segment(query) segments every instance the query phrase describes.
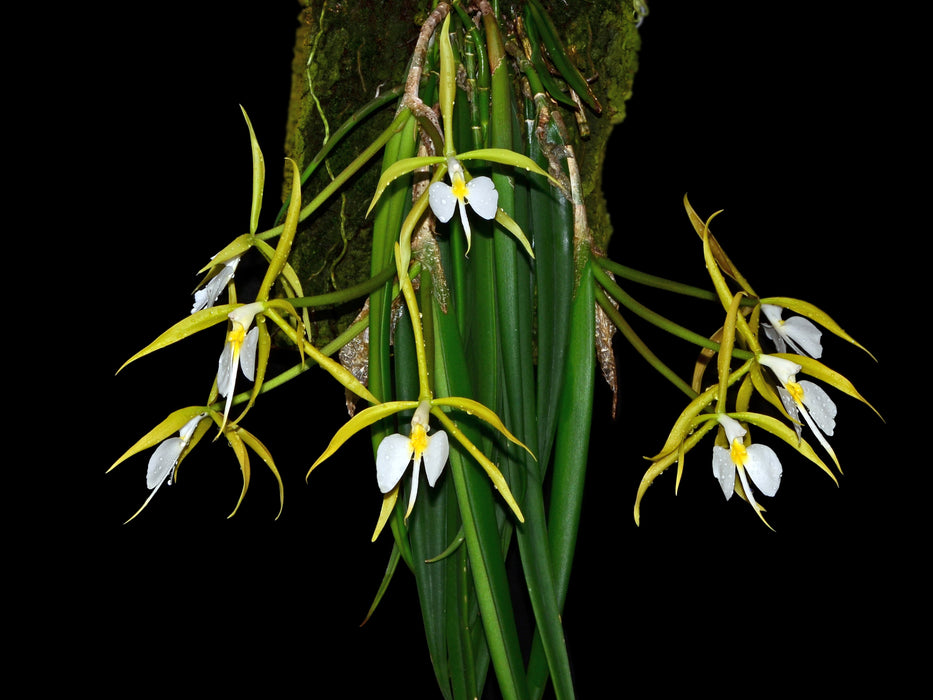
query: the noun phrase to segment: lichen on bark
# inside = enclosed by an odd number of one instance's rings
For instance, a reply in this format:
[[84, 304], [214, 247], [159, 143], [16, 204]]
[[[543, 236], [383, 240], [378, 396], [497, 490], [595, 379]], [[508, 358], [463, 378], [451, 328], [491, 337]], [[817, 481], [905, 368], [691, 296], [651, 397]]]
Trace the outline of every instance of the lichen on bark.
[[[380, 91], [403, 83], [412, 49], [421, 24], [435, 4], [429, 0], [301, 0], [300, 25], [296, 35], [285, 149], [304, 168], [313, 158], [329, 134]], [[563, 110], [580, 166], [585, 201], [594, 243], [605, 250], [612, 231], [602, 187], [606, 146], [613, 127], [622, 121], [636, 68], [639, 40], [631, 1], [605, 0], [569, 4], [543, 1], [560, 32], [569, 56], [589, 81], [603, 109], [599, 116], [587, 110], [588, 138], [581, 138], [573, 115]], [[293, 249], [292, 261], [305, 286], [305, 294], [319, 294], [355, 284], [370, 275], [371, 218], [364, 217], [379, 174], [380, 161], [379, 156], [301, 227]], [[393, 117], [394, 103], [367, 117], [329, 157], [326, 166], [319, 168], [305, 186], [305, 195], [319, 191], [386, 127]], [[359, 305], [316, 314], [314, 332], [319, 342], [327, 341], [354, 319]], [[499, 4], [505, 21], [520, 9], [521, 2]]]

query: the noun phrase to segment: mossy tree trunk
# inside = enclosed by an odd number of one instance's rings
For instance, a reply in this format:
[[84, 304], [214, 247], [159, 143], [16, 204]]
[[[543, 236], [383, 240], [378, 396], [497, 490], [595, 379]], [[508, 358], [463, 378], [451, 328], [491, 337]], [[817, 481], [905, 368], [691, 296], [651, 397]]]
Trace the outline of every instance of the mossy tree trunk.
[[[363, 2], [345, 2], [334, 0], [301, 0], [300, 25], [296, 35], [285, 151], [304, 168], [314, 157], [330, 134], [378, 93], [403, 84], [419, 28], [434, 4], [429, 0], [371, 0]], [[636, 68], [639, 39], [632, 1], [606, 0], [569, 4], [545, 0], [544, 4], [560, 32], [567, 52], [587, 79], [602, 108], [600, 115], [583, 106], [577, 115], [562, 107], [580, 167], [589, 224], [595, 245], [605, 250], [612, 231], [602, 191], [606, 147], [612, 128], [623, 120]], [[359, 282], [369, 275], [372, 219], [364, 217], [379, 175], [381, 159], [377, 157], [319, 212], [304, 223], [293, 251], [293, 262], [306, 285], [306, 294], [324, 293]], [[305, 195], [319, 191], [391, 123], [395, 101], [360, 123], [305, 185]], [[316, 316], [316, 335], [321, 343], [345, 326], [360, 309], [355, 305]], [[500, 22], [507, 33], [523, 2], [500, 3]], [[585, 128], [577, 127], [577, 117], [583, 115]]]

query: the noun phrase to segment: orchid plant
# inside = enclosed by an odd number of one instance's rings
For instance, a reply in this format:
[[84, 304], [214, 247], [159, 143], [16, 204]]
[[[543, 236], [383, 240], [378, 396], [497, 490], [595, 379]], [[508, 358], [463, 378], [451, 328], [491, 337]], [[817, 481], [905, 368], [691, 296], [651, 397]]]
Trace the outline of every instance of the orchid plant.
[[[709, 272], [711, 289], [699, 290], [656, 278], [609, 260], [592, 237], [577, 156], [563, 114], [574, 113], [582, 133], [586, 115], [602, 109], [591, 86], [571, 60], [541, 1], [527, 0], [507, 10], [482, 2], [437, 2], [421, 26], [403, 86], [389, 94], [397, 103], [392, 123], [322, 189], [308, 192], [308, 176], [347, 132], [342, 128], [303, 173], [289, 159], [290, 195], [275, 226], [259, 230], [265, 175], [265, 159], [245, 111], [253, 161], [253, 191], [249, 232], [235, 238], [208, 261], [191, 312], [129, 359], [128, 364], [198, 333], [217, 333], [222, 349], [205, 403], [176, 410], [137, 441], [110, 468], [152, 449], [145, 482], [150, 492], [134, 519], [175, 475], [211, 427], [232, 446], [244, 481], [237, 509], [250, 486], [250, 449], [268, 467], [279, 487], [280, 514], [285, 491], [278, 467], [264, 444], [243, 426], [255, 405], [271, 410], [271, 392], [290, 381], [336, 381], [347, 391], [349, 417], [312, 464], [300, 466], [309, 479], [350, 440], [371, 439], [374, 473], [361, 482], [361, 493], [383, 494], [372, 540], [390, 528], [392, 548], [385, 578], [376, 589], [370, 617], [402, 564], [417, 580], [425, 634], [440, 694], [447, 698], [478, 698], [491, 670], [504, 698], [539, 698], [550, 685], [558, 698], [574, 697], [574, 684], [561, 621], [579, 525], [597, 365], [614, 391], [613, 339], [617, 332], [688, 398], [664, 445], [653, 457], [635, 497], [634, 520], [639, 523], [645, 490], [674, 463], [678, 489], [689, 451], [714, 430], [712, 470], [727, 500], [737, 493], [767, 525], [758, 499], [776, 497], [785, 468], [795, 467], [795, 453], [837, 479], [821, 455], [803, 436], [801, 418], [838, 471], [840, 463], [825, 437], [832, 435], [837, 406], [822, 385], [865, 403], [850, 382], [821, 362], [823, 331], [862, 347], [822, 310], [800, 299], [756, 294], [685, 196], [683, 206], [700, 242], [697, 259]], [[358, 174], [375, 167], [379, 174], [367, 213], [373, 223], [370, 278], [319, 297], [306, 295], [291, 251], [303, 225]], [[713, 334], [697, 334], [637, 303], [624, 287], [644, 283], [708, 300], [723, 312], [723, 325]], [[692, 382], [681, 379], [650, 351], [626, 319], [637, 315], [701, 350]], [[505, 562], [509, 548], [517, 548], [535, 619], [530, 649], [522, 650]], [[360, 304], [360, 315], [324, 346], [316, 342], [309, 311], [350, 301]], [[239, 301], [238, 265], [246, 255], [261, 259], [267, 267], [254, 299]], [[295, 365], [270, 377], [273, 344], [295, 355]], [[632, 33], [648, 11], [639, 0], [625, 19]], [[703, 370], [715, 355], [716, 376], [707, 386]], [[419, 490], [422, 465], [431, 491]]]

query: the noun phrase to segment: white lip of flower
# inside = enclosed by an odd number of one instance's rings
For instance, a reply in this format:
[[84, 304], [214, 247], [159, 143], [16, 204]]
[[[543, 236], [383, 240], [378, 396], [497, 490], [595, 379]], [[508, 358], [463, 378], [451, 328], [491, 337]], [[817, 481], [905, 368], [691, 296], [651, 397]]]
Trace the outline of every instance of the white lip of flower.
[[160, 443], [150, 458], [147, 471], [147, 486], [152, 492], [151, 496], [165, 483], [171, 483], [171, 478], [175, 467], [183, 451], [187, 447], [198, 424], [206, 414], [202, 413], [189, 420], [180, 430], [179, 437], [167, 438]]
[[245, 377], [252, 382], [255, 375], [256, 351], [258, 340], [258, 326], [247, 331], [256, 314], [264, 309], [262, 302], [255, 302], [236, 309], [228, 314], [232, 327], [228, 333], [225, 345], [218, 362], [217, 385], [219, 394], [227, 399], [224, 414], [224, 425], [231, 406], [237, 374], [238, 363]]
[[437, 219], [445, 223], [451, 219], [455, 208], [459, 204], [461, 220], [468, 244], [467, 252], [469, 252], [471, 237], [471, 231], [466, 211], [467, 202], [477, 214], [487, 220], [494, 219], [498, 210], [498, 194], [492, 180], [485, 176], [476, 177], [466, 183], [462, 165], [453, 157], [448, 157], [448, 174], [451, 180], [451, 186], [439, 181], [432, 184], [429, 189], [429, 204]]
[[196, 291], [194, 295], [194, 302], [191, 313], [195, 313], [199, 311], [213, 306], [220, 294], [226, 287], [234, 275], [241, 256], [237, 256], [225, 262], [223, 268], [206, 283], [204, 287]]
[[782, 474], [782, 467], [776, 454], [770, 447], [760, 444], [743, 445], [743, 438], [747, 432], [738, 421], [721, 413], [717, 419], [725, 432], [730, 448], [713, 446], [713, 471], [720, 484], [726, 499], [730, 499], [734, 489], [735, 474], [738, 472], [744, 493], [757, 511], [759, 508], [750, 489], [746, 474], [763, 494], [770, 497], [775, 495], [779, 487]]
[[416, 410], [412, 419], [410, 436], [395, 434], [387, 436], [379, 445], [376, 458], [377, 482], [382, 493], [388, 493], [396, 486], [410, 463], [414, 461], [409, 502], [405, 518], [411, 513], [417, 495], [420, 467], [422, 460], [429, 484], [433, 488], [443, 470], [449, 456], [449, 443], [447, 434], [441, 429], [432, 436], [428, 437], [430, 402], [422, 401]]
[[788, 344], [796, 353], [820, 359], [822, 352], [822, 348], [820, 340], [822, 333], [812, 322], [802, 316], [791, 316], [786, 321], [781, 319], [783, 308], [778, 306], [769, 304], [762, 304], [761, 308], [768, 320], [769, 324], [763, 324], [765, 334], [775, 345], [778, 352], [784, 353]]
[[[777, 389], [782, 402], [789, 415], [796, 420], [799, 412], [826, 451], [833, 455], [833, 452], [824, 436], [833, 436], [837, 406], [821, 386], [807, 380], [796, 381], [796, 373], [801, 369], [800, 365], [786, 359], [768, 355], [760, 355], [759, 361], [773, 370], [781, 385]], [[801, 434], [801, 426], [795, 423], [795, 429], [799, 438]]]

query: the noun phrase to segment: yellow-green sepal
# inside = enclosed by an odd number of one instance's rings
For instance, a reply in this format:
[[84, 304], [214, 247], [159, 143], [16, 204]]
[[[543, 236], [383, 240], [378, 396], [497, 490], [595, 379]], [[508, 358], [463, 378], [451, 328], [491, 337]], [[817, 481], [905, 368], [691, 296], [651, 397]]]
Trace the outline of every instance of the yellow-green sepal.
[[654, 461], [658, 461], [667, 456], [677, 452], [680, 446], [695, 427], [697, 418], [719, 395], [719, 385], [714, 385], [698, 395], [687, 406], [676, 420], [662, 449], [656, 455], [648, 458]]
[[356, 433], [395, 413], [405, 410], [418, 408], [419, 401], [391, 401], [371, 406], [357, 413], [335, 433], [326, 449], [310, 468], [307, 474], [308, 478], [315, 468], [332, 455], [351, 437]]
[[675, 445], [674, 449], [661, 454], [653, 460], [652, 464], [643, 476], [638, 489], [634, 506], [633, 514], [636, 525], [640, 525], [640, 504], [647, 489], [657, 477], [677, 461], [679, 466], [677, 471], [682, 472], [685, 454], [697, 444], [707, 433], [718, 425], [715, 419], [715, 415], [710, 414], [709, 416], [704, 416], [698, 427], [683, 440]]
[[[207, 414], [212, 412], [210, 408], [205, 406], [190, 406], [173, 412], [140, 439], [107, 469], [108, 473], [120, 464], [131, 457], [156, 445], [179, 432], [183, 426], [200, 414]], [[189, 443], [189, 448], [195, 444], [209, 427], [209, 423], [199, 424]]]
[[482, 148], [455, 155], [459, 161], [474, 160], [480, 160], [494, 162], [519, 168], [533, 172], [551, 181], [556, 187], [560, 188], [562, 184], [529, 157], [522, 154], [508, 149], [498, 148]]
[[799, 314], [815, 322], [827, 330], [859, 348], [877, 361], [870, 351], [869, 351], [841, 328], [829, 315], [811, 303], [798, 299], [783, 297], [767, 297], [759, 300], [761, 304], [768, 304], [782, 307]]
[[789, 360], [801, 366], [801, 371], [805, 374], [820, 380], [832, 386], [838, 390], [860, 401], [873, 410], [879, 418], [883, 418], [879, 412], [859, 393], [851, 382], [841, 374], [823, 364], [819, 361], [809, 357], [794, 354], [780, 353], [773, 353], [774, 356]]
[[254, 235], [257, 230], [263, 195], [265, 171], [264, 158], [253, 128], [245, 109], [241, 106], [241, 110], [248, 127], [250, 137], [253, 169], [252, 174], [252, 195], [249, 233]]
[[[508, 430], [496, 413], [481, 403], [472, 399], [461, 397], [443, 397], [431, 399], [432, 408], [446, 406], [457, 408], [465, 412], [469, 415], [475, 415], [496, 429], [510, 441], [526, 450], [536, 460], [534, 453]], [[432, 415], [439, 417], [443, 415], [443, 411], [432, 411]]]
[[725, 322], [721, 331], [721, 339], [717, 364], [719, 383], [719, 391], [717, 405], [717, 411], [724, 411], [726, 401], [732, 358], [732, 351], [734, 346], [736, 322], [742, 300], [746, 293], [739, 291], [733, 297], [732, 302], [728, 309]]
[[246, 233], [239, 236], [213, 256], [210, 261], [198, 271], [198, 275], [205, 272], [243, 254], [256, 244], [256, 240], [253, 234]]
[[[520, 522], [524, 523], [524, 516], [505, 479], [497, 467], [459, 428], [455, 422], [441, 410], [432, 410], [432, 414], [436, 416], [448, 432], [473, 456], [483, 469], [495, 488]], [[510, 438], [514, 442], [528, 449], [520, 441]], [[508, 430], [502, 433], [507, 434]]]
[[531, 258], [535, 259], [534, 252], [530, 243], [518, 223], [513, 220], [503, 209], [499, 208], [496, 213], [495, 220], [514, 236], [521, 244]]
[[278, 484], [280, 501], [280, 507], [275, 519], [280, 516], [284, 505], [284, 484], [270, 452], [256, 436], [234, 423], [228, 423], [223, 433], [234, 451], [241, 469], [243, 484], [240, 496], [234, 509], [227, 518], [234, 516], [244, 500], [248, 487], [251, 473], [249, 457], [246, 447], [252, 449], [265, 463], [273, 474]]
[[[726, 254], [716, 239], [709, 230], [709, 224], [712, 219], [719, 214], [722, 210], [716, 212], [705, 221], [695, 212], [685, 193], [684, 198], [684, 205], [689, 218], [695, 230], [702, 240], [706, 236], [709, 240], [710, 255], [716, 262], [718, 267], [724, 273], [735, 280], [750, 296], [757, 296], [751, 287]], [[717, 286], [717, 292], [721, 291]]]
[[153, 352], [215, 325], [226, 321], [229, 313], [243, 304], [233, 303], [208, 308], [194, 313], [170, 327], [153, 341], [126, 361], [117, 371], [118, 373], [129, 364]]
[[[402, 159], [393, 163], [383, 171], [377, 184], [375, 193], [366, 214], [367, 217], [389, 184], [399, 177], [420, 168], [432, 165], [445, 164], [447, 159], [442, 156], [421, 156]], [[433, 178], [433, 182], [441, 178], [446, 170], [446, 165], [443, 169], [439, 168]]]

